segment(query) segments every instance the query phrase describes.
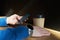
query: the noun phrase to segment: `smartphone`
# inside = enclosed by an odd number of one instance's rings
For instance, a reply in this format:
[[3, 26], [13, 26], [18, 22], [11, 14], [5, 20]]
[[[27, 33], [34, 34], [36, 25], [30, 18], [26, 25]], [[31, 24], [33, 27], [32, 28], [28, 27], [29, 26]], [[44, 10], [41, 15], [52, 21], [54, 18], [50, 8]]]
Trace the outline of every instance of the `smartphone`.
[[24, 22], [30, 15], [31, 14], [27, 13], [18, 21], [20, 22]]
[[[28, 13], [24, 15], [20, 20], [20, 22], [23, 22], [31, 15]], [[31, 25], [27, 23], [27, 27], [32, 30], [33, 30], [33, 29], [32, 25]]]

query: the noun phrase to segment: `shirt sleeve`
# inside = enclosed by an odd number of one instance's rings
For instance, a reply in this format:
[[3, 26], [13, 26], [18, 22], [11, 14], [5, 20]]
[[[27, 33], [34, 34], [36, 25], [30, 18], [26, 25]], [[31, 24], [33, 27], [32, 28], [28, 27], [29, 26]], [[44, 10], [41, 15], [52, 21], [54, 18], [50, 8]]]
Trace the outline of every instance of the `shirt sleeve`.
[[2, 17], [4, 18], [0, 18], [0, 27], [6, 27], [7, 25], [6, 21], [7, 17]]
[[16, 30], [16, 40], [22, 39], [20, 40], [28, 38], [29, 34], [28, 28], [25, 26], [21, 25], [17, 27]]

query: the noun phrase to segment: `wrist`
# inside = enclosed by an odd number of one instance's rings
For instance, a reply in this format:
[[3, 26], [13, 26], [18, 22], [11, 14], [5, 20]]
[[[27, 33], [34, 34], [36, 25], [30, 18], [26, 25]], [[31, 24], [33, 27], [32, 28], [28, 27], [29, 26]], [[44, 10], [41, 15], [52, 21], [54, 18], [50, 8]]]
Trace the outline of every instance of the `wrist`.
[[6, 24], [9, 24], [8, 18], [10, 17], [7, 17], [6, 20]]

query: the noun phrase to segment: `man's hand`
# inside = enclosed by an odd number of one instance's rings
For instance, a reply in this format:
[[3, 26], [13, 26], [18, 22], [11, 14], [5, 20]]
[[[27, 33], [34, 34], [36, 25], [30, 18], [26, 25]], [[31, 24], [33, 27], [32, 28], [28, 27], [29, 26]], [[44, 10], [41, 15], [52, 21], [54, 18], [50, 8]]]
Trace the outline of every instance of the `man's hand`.
[[7, 24], [15, 25], [18, 24], [18, 20], [19, 20], [23, 17], [16, 14], [13, 15], [10, 16], [6, 18], [8, 19], [6, 20]]

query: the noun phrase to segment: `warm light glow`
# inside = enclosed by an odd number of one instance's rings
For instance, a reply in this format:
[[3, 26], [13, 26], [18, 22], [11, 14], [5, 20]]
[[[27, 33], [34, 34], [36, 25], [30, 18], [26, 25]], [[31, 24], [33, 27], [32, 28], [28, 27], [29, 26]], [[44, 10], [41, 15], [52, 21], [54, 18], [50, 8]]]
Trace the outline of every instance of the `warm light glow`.
[[55, 35], [53, 36], [60, 40], [60, 31], [57, 31], [52, 29], [44, 28], [47, 30], [53, 35]]

